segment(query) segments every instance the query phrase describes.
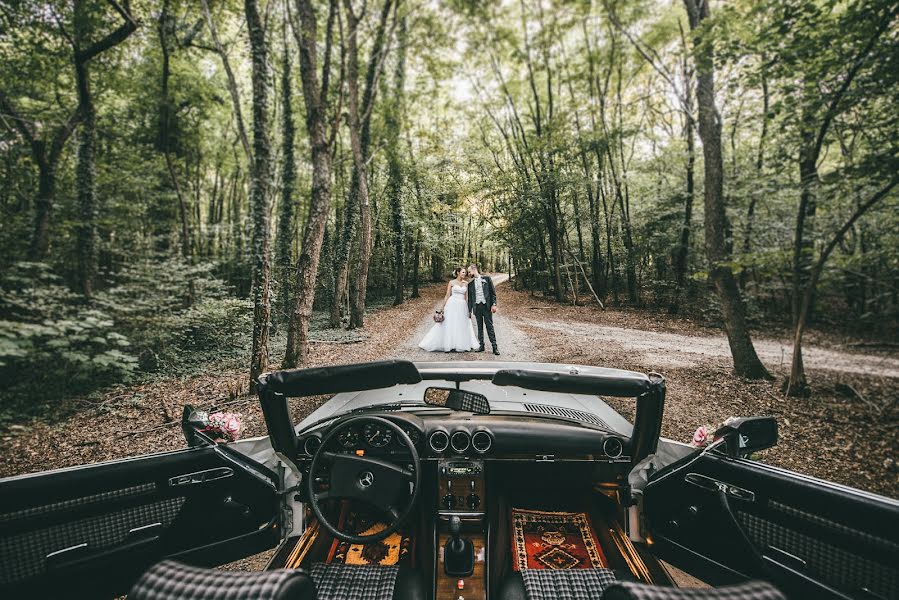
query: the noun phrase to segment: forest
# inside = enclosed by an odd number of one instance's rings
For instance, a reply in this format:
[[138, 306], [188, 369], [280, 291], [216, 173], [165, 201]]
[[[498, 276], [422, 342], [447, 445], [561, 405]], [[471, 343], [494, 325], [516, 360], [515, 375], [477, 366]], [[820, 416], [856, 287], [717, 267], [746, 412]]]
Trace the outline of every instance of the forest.
[[510, 273], [510, 287], [560, 305], [697, 319], [725, 332], [736, 376], [764, 380], [776, 374], [759, 359], [752, 339], [770, 330], [784, 333], [791, 349], [779, 388], [786, 402], [815, 393], [816, 379], [803, 364], [803, 342], [809, 331], [826, 331], [860, 343], [895, 349], [899, 318], [899, 5], [890, 0], [447, 0], [4, 0], [0, 16], [0, 425], [55, 411], [59, 401], [154, 378], [183, 378], [225, 362], [243, 369], [243, 388], [270, 368], [303, 366], [314, 343], [344, 344], [385, 325], [372, 310], [406, 302], [451, 276], [452, 267], [477, 261], [483, 272]]

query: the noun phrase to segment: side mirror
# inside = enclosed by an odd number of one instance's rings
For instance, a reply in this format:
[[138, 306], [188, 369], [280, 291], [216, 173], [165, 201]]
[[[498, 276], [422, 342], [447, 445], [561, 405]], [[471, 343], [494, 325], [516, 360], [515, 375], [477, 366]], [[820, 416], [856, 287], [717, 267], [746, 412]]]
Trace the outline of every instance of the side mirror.
[[730, 419], [715, 432], [715, 437], [724, 438], [727, 454], [732, 457], [744, 457], [756, 452], [775, 446], [778, 441], [778, 425], [775, 417], [764, 416], [760, 417], [746, 417]]
[[196, 409], [191, 405], [185, 405], [182, 412], [182, 417], [181, 424], [184, 435], [189, 447], [204, 446], [207, 442], [207, 438], [197, 434], [208, 425], [208, 413]]
[[452, 388], [430, 387], [425, 390], [424, 399], [426, 404], [434, 406], [441, 406], [456, 410], [467, 411], [476, 414], [489, 414], [490, 410], [489, 402], [486, 396], [478, 393]]

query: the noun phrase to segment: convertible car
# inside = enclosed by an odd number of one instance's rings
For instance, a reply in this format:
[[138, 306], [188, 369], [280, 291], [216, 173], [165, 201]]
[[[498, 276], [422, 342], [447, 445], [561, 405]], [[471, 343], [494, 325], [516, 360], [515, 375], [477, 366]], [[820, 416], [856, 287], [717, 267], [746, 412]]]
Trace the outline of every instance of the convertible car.
[[[899, 502], [756, 462], [749, 455], [777, 444], [777, 423], [770, 416], [729, 419], [707, 446], [697, 448], [660, 438], [666, 386], [662, 376], [587, 366], [529, 363], [389, 361], [269, 373], [260, 378], [257, 388], [269, 436], [220, 443], [203, 433], [203, 414], [185, 406], [183, 421], [186, 449], [0, 480], [0, 598], [112, 597], [126, 593], [133, 599], [196, 598], [533, 599], [540, 598], [799, 598], [899, 599]], [[241, 573], [209, 568], [276, 548], [263, 572]], [[300, 423], [291, 422], [289, 398], [333, 395]], [[633, 424], [603, 401], [612, 396], [635, 401]], [[684, 583], [705, 588], [677, 596]]]

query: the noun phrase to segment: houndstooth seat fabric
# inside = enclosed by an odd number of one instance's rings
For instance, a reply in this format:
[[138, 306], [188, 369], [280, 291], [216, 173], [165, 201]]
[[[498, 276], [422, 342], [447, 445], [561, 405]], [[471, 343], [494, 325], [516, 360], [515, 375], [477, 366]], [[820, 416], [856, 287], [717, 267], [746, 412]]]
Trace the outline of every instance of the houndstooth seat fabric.
[[775, 586], [763, 581], [750, 581], [739, 585], [711, 588], [683, 588], [655, 586], [630, 582], [620, 582], [606, 588], [603, 600], [786, 600], [786, 596], [779, 591]]
[[355, 565], [316, 563], [311, 570], [311, 575], [316, 587], [318, 595], [318, 600], [390, 600], [394, 597], [394, 593], [399, 567], [395, 566]]
[[540, 569], [522, 569], [521, 574], [527, 595], [532, 600], [544, 599], [561, 600], [597, 600], [603, 597], [604, 590], [617, 581], [612, 570], [608, 569], [578, 569], [562, 570]]
[[194, 567], [167, 559], [150, 568], [134, 585], [128, 595], [129, 600], [281, 600], [315, 598], [315, 593], [308, 574], [300, 570], [276, 570], [260, 572], [234, 572]]

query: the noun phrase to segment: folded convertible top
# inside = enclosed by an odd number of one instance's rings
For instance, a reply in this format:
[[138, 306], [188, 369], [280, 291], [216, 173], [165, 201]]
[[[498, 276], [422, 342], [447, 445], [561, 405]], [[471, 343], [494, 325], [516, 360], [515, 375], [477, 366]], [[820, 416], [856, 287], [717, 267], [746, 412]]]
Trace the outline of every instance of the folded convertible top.
[[260, 387], [290, 397], [297, 397], [386, 388], [399, 384], [416, 384], [423, 380], [420, 373], [412, 362], [401, 360], [390, 360], [374, 362], [340, 365], [314, 368], [286, 370], [265, 374], [260, 379]]
[[260, 387], [288, 397], [295, 397], [386, 388], [401, 384], [415, 384], [425, 379], [468, 380], [474, 379], [487, 380], [498, 386], [514, 386], [540, 391], [624, 397], [639, 397], [653, 390], [663, 382], [662, 378], [636, 372], [596, 367], [525, 363], [519, 368], [507, 368], [511, 363], [501, 363], [498, 369], [486, 369], [480, 366], [474, 368], [456, 363], [423, 366], [422, 372], [414, 363], [404, 360], [385, 361], [280, 371], [263, 375], [260, 379]]
[[652, 380], [647, 375], [635, 372], [606, 369], [591, 369], [586, 373], [573, 368], [568, 374], [550, 371], [522, 369], [505, 369], [497, 371], [492, 378], [492, 384], [500, 386], [515, 386], [540, 391], [623, 397], [638, 397], [652, 390], [659, 383]]

